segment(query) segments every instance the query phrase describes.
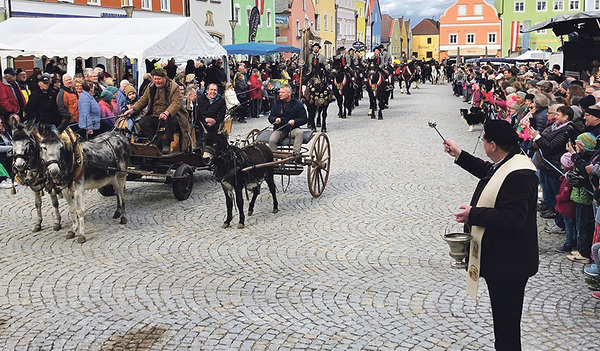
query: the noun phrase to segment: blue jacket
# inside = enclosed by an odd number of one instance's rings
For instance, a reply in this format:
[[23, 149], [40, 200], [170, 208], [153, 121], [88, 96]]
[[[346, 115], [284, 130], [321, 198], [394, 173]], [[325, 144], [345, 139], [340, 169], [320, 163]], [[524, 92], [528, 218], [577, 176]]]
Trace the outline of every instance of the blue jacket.
[[88, 130], [96, 130], [100, 128], [101, 114], [101, 108], [92, 95], [83, 90], [79, 97], [78, 103], [79, 115], [79, 119], [78, 126], [83, 129]]
[[118, 89], [116, 97], [117, 106], [119, 107], [119, 111], [120, 111], [126, 106], [127, 102], [127, 97], [122, 89]]
[[[268, 119], [270, 123], [274, 125], [274, 130], [279, 129], [282, 125], [286, 126], [280, 130], [287, 134], [293, 129], [298, 128], [308, 122], [307, 114], [303, 104], [298, 100], [293, 97], [284, 109], [284, 105], [280, 99], [275, 100]], [[281, 117], [281, 124], [274, 124], [276, 119]], [[294, 120], [294, 125], [292, 126], [287, 124], [290, 120]]]

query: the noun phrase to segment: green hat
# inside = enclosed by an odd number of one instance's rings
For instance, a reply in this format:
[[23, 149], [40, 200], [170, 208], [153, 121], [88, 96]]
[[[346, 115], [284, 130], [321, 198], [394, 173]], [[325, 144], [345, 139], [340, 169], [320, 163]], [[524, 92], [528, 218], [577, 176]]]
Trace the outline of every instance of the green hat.
[[521, 91], [519, 91], [516, 93], [521, 99], [525, 100], [526, 93]]
[[101, 94], [100, 98], [103, 100], [107, 102], [110, 102], [114, 97], [113, 93], [112, 93], [107, 89], [105, 89]]
[[596, 138], [593, 133], [588, 132], [580, 134], [577, 138], [577, 140], [579, 140], [583, 143], [585, 151], [594, 151], [596, 146]]

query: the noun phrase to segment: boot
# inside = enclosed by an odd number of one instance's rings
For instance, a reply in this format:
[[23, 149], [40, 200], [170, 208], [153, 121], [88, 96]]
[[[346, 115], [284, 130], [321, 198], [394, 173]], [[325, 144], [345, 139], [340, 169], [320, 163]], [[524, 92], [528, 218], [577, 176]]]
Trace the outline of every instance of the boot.
[[179, 133], [175, 133], [173, 136], [173, 140], [170, 144], [170, 152], [179, 151], [179, 141], [180, 137]]

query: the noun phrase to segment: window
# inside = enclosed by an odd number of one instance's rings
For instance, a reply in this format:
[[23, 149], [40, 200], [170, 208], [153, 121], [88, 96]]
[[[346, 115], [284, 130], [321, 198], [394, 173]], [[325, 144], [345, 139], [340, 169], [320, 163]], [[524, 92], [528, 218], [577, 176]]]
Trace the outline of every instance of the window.
[[160, 0], [161, 10], [162, 11], [166, 12], [170, 12], [170, 0]]
[[316, 28], [317, 31], [320, 31], [321, 26], [321, 22], [319, 16], [319, 14], [315, 14], [315, 18]]
[[323, 30], [326, 31], [327, 31], [328, 25], [328, 16], [325, 12], [324, 16], [323, 25]]
[[301, 37], [300, 26], [300, 21], [298, 20], [296, 20], [296, 35], [298, 38]]
[[249, 28], [249, 21], [251, 14], [251, 8], [249, 7], [247, 7], [247, 19], [246, 24]]
[[275, 29], [276, 37], [280, 37], [281, 36], [280, 33], [280, 27], [275, 27]]
[[457, 34], [450, 34], [449, 37], [449, 44], [457, 44]]
[[101, 5], [100, 0], [88, 0], [87, 3], [89, 5], [96, 5], [100, 6]]
[[474, 7], [474, 14], [477, 15], [483, 15], [483, 4], [475, 4]]
[[302, 10], [305, 11], [306, 11], [306, 0], [302, 0]]
[[432, 38], [428, 37], [427, 40], [427, 44], [431, 44], [432, 42]]
[[525, 10], [525, 5], [524, 1], [515, 1], [514, 5], [514, 11], [517, 12], [524, 12]]
[[467, 34], [466, 37], [466, 43], [469, 44], [474, 44], [475, 42], [475, 34]]
[[458, 5], [458, 15], [461, 16], [466, 16], [467, 14], [467, 5]]
[[545, 0], [538, 0], [536, 3], [536, 10], [539, 11], [547, 11], [547, 1]]
[[142, 0], [141, 2], [141, 6], [142, 10], [152, 10], [152, 1], [150, 0]]
[[496, 33], [488, 33], [488, 43], [492, 44], [495, 43], [496, 43]]
[[579, 3], [581, 2], [578, 0], [570, 0], [569, 3], [569, 10], [579, 10], [580, 8]]
[[553, 0], [553, 10], [556, 11], [560, 11], [564, 10], [564, 0]]
[[272, 25], [271, 20], [271, 9], [268, 9], [267, 12], [267, 28], [271, 28]]
[[433, 58], [433, 53], [431, 51], [427, 51], [426, 54], [426, 58], [431, 59], [429, 58]]
[[340, 33], [340, 22], [337, 22], [336, 25], [336, 32], [338, 36]]
[[594, 3], [594, 10], [600, 10], [600, 0], [595, 0]]
[[330, 16], [330, 31], [333, 32], [334, 30], [334, 16]]
[[223, 44], [223, 38], [217, 35], [211, 34], [211, 36], [217, 43], [222, 44]]
[[241, 12], [240, 6], [241, 5], [237, 4], [235, 6], [234, 17], [235, 21], [236, 19], [236, 25], [239, 26], [241, 21], [240, 20], [240, 10]]

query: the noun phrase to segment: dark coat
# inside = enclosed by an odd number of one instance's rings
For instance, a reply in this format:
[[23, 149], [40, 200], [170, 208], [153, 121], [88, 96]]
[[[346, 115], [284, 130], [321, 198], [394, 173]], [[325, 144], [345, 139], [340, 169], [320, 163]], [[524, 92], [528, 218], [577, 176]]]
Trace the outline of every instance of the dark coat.
[[[561, 174], [556, 170], [561, 168], [560, 158], [566, 151], [566, 145], [569, 140], [573, 140], [578, 136], [570, 121], [565, 126], [553, 131], [551, 127], [546, 128], [539, 139], [534, 141], [534, 147], [538, 148], [546, 161], [543, 160], [537, 165], [540, 170], [545, 172], [554, 178], [560, 178]], [[554, 167], [547, 163], [550, 162]]]
[[[276, 99], [273, 104], [268, 120], [273, 126], [274, 130], [278, 130], [281, 126], [285, 126], [280, 131], [285, 134], [289, 133], [293, 129], [298, 128], [308, 122], [307, 114], [303, 104], [298, 100], [292, 97], [290, 101], [285, 108], [282, 100]], [[281, 123], [275, 124], [276, 118], [281, 118]], [[287, 124], [290, 120], [294, 120], [294, 125], [292, 126]]]
[[[224, 99], [218, 94], [216, 100], [211, 104], [206, 94], [200, 94], [197, 99], [196, 116], [195, 120], [200, 123], [204, 123], [203, 124], [208, 131], [213, 130], [218, 130], [219, 126], [223, 123], [225, 117], [226, 109], [225, 99]], [[210, 129], [205, 122], [205, 118], [212, 118], [216, 120], [216, 122]]]
[[[485, 227], [481, 248], [481, 265], [480, 275], [485, 278], [493, 280], [504, 281], [521, 280], [534, 275], [538, 271], [539, 257], [536, 219], [537, 215], [536, 209], [538, 192], [538, 180], [534, 171], [528, 170], [519, 170], [511, 172], [505, 179], [498, 192], [494, 208], [476, 207], [478, 201], [484, 188], [488, 183], [494, 172], [492, 163], [484, 161], [463, 151], [455, 162], [480, 180], [472, 197], [469, 218], [469, 224]], [[513, 151], [500, 163], [502, 164], [515, 155], [517, 151]]]
[[33, 120], [37, 123], [51, 124], [58, 126], [61, 122], [62, 118], [58, 109], [56, 95], [53, 95], [49, 88], [44, 94], [39, 88], [33, 91], [26, 106], [25, 110], [28, 120]]

